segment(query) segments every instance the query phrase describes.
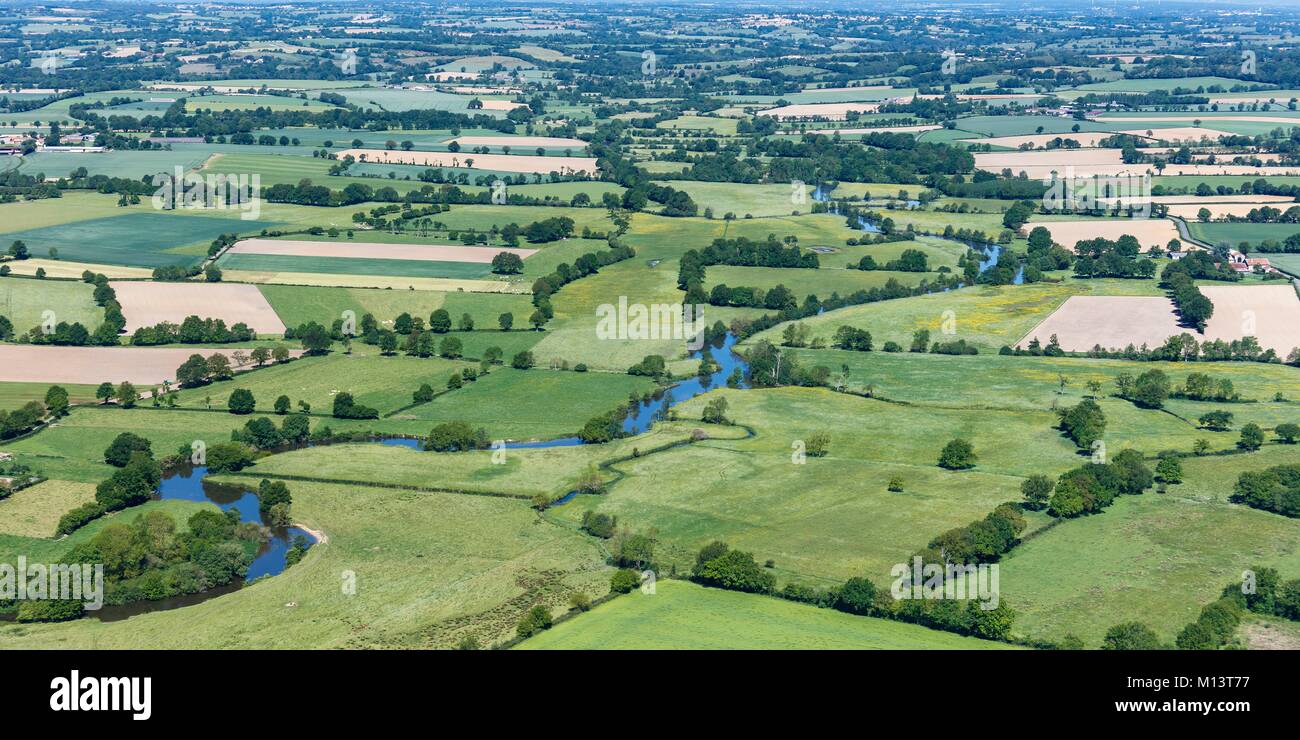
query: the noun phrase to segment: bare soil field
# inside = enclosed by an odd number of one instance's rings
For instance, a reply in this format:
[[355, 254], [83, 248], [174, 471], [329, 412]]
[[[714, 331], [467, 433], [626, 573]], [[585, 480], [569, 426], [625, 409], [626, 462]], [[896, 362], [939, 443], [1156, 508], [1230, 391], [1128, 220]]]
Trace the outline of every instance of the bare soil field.
[[1132, 122], [1136, 123], [1155, 122], [1192, 122], [1196, 120], [1209, 121], [1236, 121], [1290, 124], [1296, 125], [1300, 119], [1293, 117], [1246, 115], [1232, 115], [1228, 116], [1218, 115], [1211, 117], [1202, 114], [1190, 113], [1176, 116], [1100, 116], [1096, 120], [1100, 122]]
[[1175, 223], [1166, 219], [1153, 219], [1129, 218], [1109, 219], [1093, 218], [1071, 221], [1032, 221], [1023, 228], [1027, 231], [1038, 226], [1047, 228], [1055, 241], [1064, 247], [1073, 250], [1078, 241], [1099, 238], [1115, 240], [1126, 234], [1136, 237], [1147, 251], [1154, 246], [1165, 247], [1170, 240], [1179, 236]]
[[171, 283], [128, 281], [109, 283], [116, 293], [127, 323], [125, 329], [129, 333], [142, 326], [152, 326], [164, 321], [179, 324], [188, 316], [195, 315], [201, 318], [221, 318], [229, 327], [242, 322], [259, 334], [284, 334], [285, 326], [256, 286], [227, 283]]
[[[234, 366], [233, 352], [238, 351], [248, 354], [249, 348], [217, 348], [73, 347], [26, 345], [0, 345], [0, 382], [66, 383], [93, 384], [128, 381], [142, 387], [142, 391], [165, 380], [175, 380], [175, 370], [193, 354], [208, 356], [217, 353], [226, 355]], [[300, 356], [301, 349], [292, 353]]]
[[1065, 351], [1086, 351], [1099, 344], [1104, 348], [1122, 348], [1130, 344], [1140, 347], [1144, 343], [1150, 346], [1162, 344], [1170, 336], [1185, 332], [1195, 334], [1194, 330], [1180, 327], [1172, 301], [1163, 297], [1113, 296], [1073, 296], [1022, 338], [1018, 345], [1024, 347], [1036, 336], [1045, 346], [1054, 334]]
[[[1032, 179], [1046, 179], [1055, 174], [1062, 177], [1116, 176], [1158, 171], [1151, 164], [1124, 164], [1119, 149], [1056, 149], [1047, 151], [983, 152], [974, 155], [977, 168], [993, 172], [1010, 169], [1013, 174], [1025, 173]], [[1300, 168], [1221, 164], [1168, 165], [1159, 175], [1286, 175], [1300, 173]]]
[[587, 146], [587, 142], [577, 139], [556, 137], [530, 136], [460, 136], [444, 143], [456, 142], [463, 148], [467, 147], [484, 146], [494, 147], [509, 146], [520, 149], [532, 147], [549, 147], [553, 148], [570, 147], [579, 150], [583, 149]]
[[942, 128], [940, 125], [914, 125], [912, 126], [878, 127], [874, 128], [850, 128], [832, 129], [843, 135], [848, 134], [891, 133], [921, 133]]
[[513, 101], [503, 100], [481, 100], [483, 110], [494, 110], [509, 111], [521, 107], [526, 107], [526, 104]]
[[473, 168], [516, 173], [549, 173], [553, 171], [568, 174], [584, 173], [592, 175], [597, 174], [595, 158], [579, 157], [543, 157], [532, 155], [476, 154], [471, 153], [390, 151], [379, 149], [348, 149], [338, 152], [339, 160], [351, 155], [356, 160], [374, 163], [401, 164], [435, 167], [469, 167], [472, 161]]
[[1257, 337], [1261, 346], [1273, 349], [1285, 358], [1292, 349], [1300, 346], [1300, 301], [1289, 281], [1274, 285], [1228, 286], [1203, 286], [1199, 289], [1214, 303], [1214, 313], [1206, 327], [1206, 338], [1232, 340], [1248, 335]]
[[1038, 147], [1046, 146], [1050, 142], [1057, 139], [1077, 141], [1081, 147], [1096, 147], [1102, 140], [1114, 136], [1114, 132], [1069, 132], [1057, 134], [1041, 134], [1002, 136], [995, 137], [962, 139], [963, 142], [1015, 148], [1028, 144]]
[[238, 242], [228, 251], [237, 253], [311, 257], [389, 259], [442, 262], [460, 262], [487, 264], [500, 252], [509, 252], [525, 259], [540, 251], [535, 249], [446, 245], [426, 245], [349, 242], [345, 243], [290, 240], [275, 240], [255, 238]]
[[489, 280], [348, 274], [235, 270], [222, 270], [227, 280], [259, 284], [274, 284], [331, 287], [348, 287], [410, 290], [525, 293], [529, 292], [529, 284], [525, 282], [513, 282]]
[[1109, 349], [1122, 348], [1130, 344], [1154, 346], [1161, 344], [1170, 336], [1187, 332], [1200, 341], [1217, 339], [1231, 341], [1254, 335], [1263, 347], [1273, 349], [1284, 357], [1295, 347], [1300, 347], [1300, 302], [1289, 282], [1278, 285], [1232, 286], [1201, 286], [1201, 291], [1214, 303], [1215, 309], [1203, 335], [1180, 325], [1171, 300], [1162, 297], [1114, 296], [1073, 296], [1025, 336], [1019, 343], [1023, 348], [1035, 336], [1045, 345], [1054, 333], [1063, 349], [1070, 351], [1086, 351], [1097, 345]]
[[1204, 138], [1215, 140], [1219, 137], [1233, 135], [1229, 132], [1212, 129], [1188, 126], [1184, 127], [1126, 130], [1121, 133], [1137, 136], [1148, 137], [1155, 140], [1174, 141], [1198, 141]]
[[775, 117], [780, 120], [803, 118], [823, 118], [831, 120], [844, 120], [848, 112], [875, 112], [880, 106], [880, 102], [863, 102], [851, 103], [829, 103], [795, 104], [759, 111], [758, 115]]
[[1199, 211], [1203, 208], [1209, 210], [1213, 219], [1222, 218], [1229, 215], [1233, 216], [1244, 217], [1252, 210], [1265, 206], [1270, 206], [1284, 211], [1289, 205], [1278, 205], [1274, 203], [1204, 203], [1176, 204], [1168, 206], [1168, 215], [1183, 218], [1189, 221], [1197, 221]]

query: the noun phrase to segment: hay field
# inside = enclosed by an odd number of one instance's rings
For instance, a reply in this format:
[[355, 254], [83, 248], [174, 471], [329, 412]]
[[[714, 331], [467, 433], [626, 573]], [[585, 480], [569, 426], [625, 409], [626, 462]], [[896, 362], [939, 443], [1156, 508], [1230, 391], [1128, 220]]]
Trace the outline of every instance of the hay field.
[[597, 174], [595, 158], [579, 157], [544, 157], [532, 155], [478, 154], [469, 153], [398, 151], [375, 149], [347, 149], [336, 153], [339, 159], [351, 156], [358, 161], [389, 164], [403, 164], [430, 167], [469, 167], [471, 162], [478, 169], [517, 173], [548, 173], [553, 171], [573, 174], [584, 173], [592, 175]]
[[319, 258], [393, 259], [400, 260], [488, 264], [499, 252], [509, 252], [526, 259], [539, 250], [499, 247], [478, 247], [451, 245], [426, 245], [360, 242], [348, 242], [344, 243], [300, 240], [278, 240], [255, 238], [240, 241], [229, 250], [228, 254], [255, 254]]

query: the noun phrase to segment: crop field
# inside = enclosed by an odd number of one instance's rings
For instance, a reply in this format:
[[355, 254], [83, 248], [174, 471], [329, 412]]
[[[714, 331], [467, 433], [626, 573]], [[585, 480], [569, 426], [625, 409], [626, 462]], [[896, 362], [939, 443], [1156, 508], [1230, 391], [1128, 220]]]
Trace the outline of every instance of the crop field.
[[658, 581], [654, 595], [633, 594], [615, 600], [520, 644], [518, 650], [616, 650], [620, 649], [773, 650], [931, 650], [1006, 649], [1007, 645], [932, 631], [916, 625], [853, 616], [836, 611], [769, 598], [707, 588], [679, 580]]
[[1171, 301], [1166, 298], [1126, 296], [1074, 296], [1016, 344], [1023, 345], [1036, 336], [1043, 344], [1054, 334], [1065, 351], [1086, 351], [1097, 345], [1107, 348], [1122, 348], [1130, 344], [1156, 346], [1169, 337], [1187, 332], [1201, 340], [1237, 340], [1247, 335], [1255, 336], [1263, 347], [1273, 349], [1284, 356], [1300, 345], [1300, 301], [1290, 284], [1244, 286], [1203, 286], [1199, 288], [1215, 306], [1215, 314], [1208, 320], [1204, 334], [1182, 326]]
[[1211, 244], [1225, 243], [1235, 248], [1244, 243], [1250, 246], [1256, 246], [1261, 242], [1268, 240], [1279, 242], [1285, 241], [1289, 237], [1300, 232], [1300, 226], [1294, 224], [1276, 223], [1230, 223], [1220, 222], [1202, 223], [1188, 219], [1188, 230], [1194, 237]]
[[422, 277], [464, 279], [480, 278], [490, 274], [490, 267], [483, 263], [355, 257], [298, 256], [289, 255], [231, 252], [222, 256], [216, 264], [223, 269], [248, 272], [273, 273], [287, 273], [304, 272], [345, 275], [371, 275], [387, 277]]
[[1159, 246], [1162, 250], [1171, 239], [1178, 238], [1177, 228], [1172, 221], [1165, 219], [1109, 219], [1092, 218], [1066, 221], [1034, 220], [1026, 228], [1044, 227], [1051, 233], [1053, 241], [1069, 249], [1073, 249], [1078, 241], [1099, 238], [1115, 240], [1124, 235], [1134, 236], [1146, 250]]
[[497, 330], [499, 315], [510, 312], [518, 318], [520, 328], [526, 328], [526, 318], [534, 310], [527, 295], [500, 293], [477, 293], [461, 291], [408, 291], [321, 287], [261, 285], [260, 290], [285, 325], [296, 327], [311, 320], [328, 326], [344, 316], [344, 311], [353, 310], [358, 320], [367, 313], [373, 314], [380, 323], [390, 322], [403, 312], [424, 318], [427, 324], [429, 314], [440, 308], [446, 309], [456, 323], [466, 312], [470, 315], [480, 333], [498, 334]]
[[225, 233], [251, 233], [276, 225], [274, 221], [243, 219], [235, 212], [223, 215], [169, 212], [136, 209], [122, 209], [121, 214], [2, 234], [4, 239], [24, 240], [33, 254], [44, 256], [52, 247], [60, 257], [90, 263], [105, 263], [144, 267], [189, 266], [202, 258], [210, 241]]
[[[0, 344], [0, 382], [96, 384], [103, 382], [119, 383], [125, 381], [148, 387], [174, 378], [176, 370], [195, 350], [181, 348], [133, 347], [92, 347]], [[231, 355], [236, 349], [224, 346], [218, 350], [202, 350], [205, 356], [215, 352]]]
[[[985, 351], [995, 351], [1003, 345], [1012, 345], [1071, 295], [1089, 290], [1090, 285], [1074, 283], [1056, 285], [1040, 283], [1031, 286], [1007, 287], [986, 286], [845, 308], [802, 320], [809, 328], [811, 337], [821, 337], [829, 342], [839, 325], [849, 325], [870, 330], [877, 345], [891, 340], [909, 347], [914, 330], [929, 330], [936, 341], [941, 337], [948, 341], [963, 339]], [[780, 343], [780, 329], [772, 329], [754, 337]], [[944, 320], [949, 320], [950, 333], [944, 334]]]
[[45, 324], [47, 319], [52, 318], [54, 324], [64, 321], [71, 323], [78, 322], [92, 330], [103, 320], [103, 309], [95, 304], [92, 297], [93, 286], [84, 283], [12, 278], [0, 279], [0, 315], [10, 319], [17, 334]]
[[140, 327], [149, 327], [165, 322], [180, 324], [190, 315], [204, 318], [221, 317], [229, 327], [242, 322], [258, 334], [284, 334], [285, 326], [256, 286], [228, 284], [202, 284], [154, 283], [130, 281], [111, 283], [127, 321], [125, 331], [129, 333]]
[[548, 157], [532, 155], [419, 152], [406, 152], [372, 149], [349, 149], [337, 153], [340, 159], [350, 156], [359, 161], [380, 163], [417, 165], [423, 167], [458, 167], [485, 169], [491, 171], [526, 173], [596, 174], [595, 159], [583, 157]]

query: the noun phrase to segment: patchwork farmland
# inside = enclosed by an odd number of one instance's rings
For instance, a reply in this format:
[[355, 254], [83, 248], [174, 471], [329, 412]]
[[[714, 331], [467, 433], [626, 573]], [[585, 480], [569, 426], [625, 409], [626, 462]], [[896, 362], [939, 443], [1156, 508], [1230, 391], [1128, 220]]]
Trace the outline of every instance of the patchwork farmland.
[[[1256, 651], [1300, 646], [1300, 59], [1294, 8], [1215, 9], [1173, 4], [1075, 15], [1001, 0], [948, 10], [925, 7], [664, 5], [557, 3], [492, 9], [411, 2], [315, 7], [299, 3], [126, 6], [90, 0], [73, 8], [13, 6], [1, 20], [0, 161], [0, 649], [58, 660], [93, 650], [217, 650], [383, 650], [403, 664], [418, 650], [676, 650], [981, 650], [1005, 693], [1068, 683], [1079, 715], [1093, 710], [1066, 651], [1109, 651], [1096, 664], [1127, 677], [1171, 674], [1169, 653], [1196, 650], [1203, 675], [1257, 675]], [[6, 591], [5, 564], [105, 564], [103, 612], [75, 598], [29, 598]], [[217, 669], [175, 681], [141, 654], [138, 673], [210, 698]], [[318, 672], [305, 656], [306, 680], [279, 681], [276, 707], [296, 706]], [[210, 191], [228, 178], [247, 185], [246, 198]]]

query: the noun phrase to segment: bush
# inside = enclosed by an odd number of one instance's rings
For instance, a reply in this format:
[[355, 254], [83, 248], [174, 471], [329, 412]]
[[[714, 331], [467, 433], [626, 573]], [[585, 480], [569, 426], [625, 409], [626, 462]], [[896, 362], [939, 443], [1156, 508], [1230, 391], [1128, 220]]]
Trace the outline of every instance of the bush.
[[637, 571], [625, 568], [617, 570], [611, 577], [610, 586], [611, 593], [622, 594], [626, 594], [637, 588], [640, 583], [640, 576]]
[[243, 415], [252, 413], [255, 409], [255, 399], [251, 391], [241, 388], [233, 391], [228, 399], [228, 406], [230, 413], [234, 414]]
[[549, 610], [541, 605], [535, 605], [521, 619], [517, 626], [517, 634], [522, 638], [526, 638], [550, 628], [553, 623]]
[[868, 579], [859, 577], [852, 577], [839, 590], [834, 605], [837, 610], [860, 615], [870, 614], [873, 610], [877, 596], [876, 586]]
[[136, 452], [141, 452], [152, 455], [151, 444], [150, 440], [144, 438], [129, 432], [124, 432], [116, 436], [104, 453], [104, 461], [110, 465], [121, 468], [127, 464], [132, 454]]
[[961, 470], [973, 468], [977, 458], [971, 443], [963, 439], [958, 438], [952, 440], [945, 445], [938, 460], [939, 467], [951, 470]]
[[1107, 650], [1156, 650], [1161, 648], [1158, 636], [1149, 627], [1139, 622], [1126, 622], [1111, 627], [1107, 632], [1103, 640], [1102, 649]]
[[774, 576], [764, 571], [755, 561], [752, 554], [736, 550], [729, 551], [705, 563], [699, 568], [696, 579], [703, 584], [714, 587], [751, 593], [771, 593], [776, 585]]

